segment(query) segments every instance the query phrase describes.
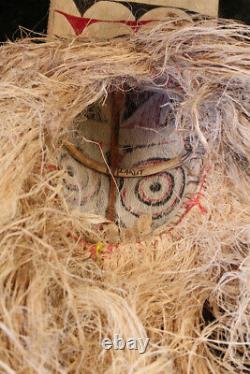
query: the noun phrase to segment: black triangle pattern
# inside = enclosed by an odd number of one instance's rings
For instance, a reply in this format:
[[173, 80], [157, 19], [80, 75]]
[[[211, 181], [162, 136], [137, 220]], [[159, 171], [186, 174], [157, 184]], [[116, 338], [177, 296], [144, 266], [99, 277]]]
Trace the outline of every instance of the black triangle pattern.
[[[142, 15], [155, 8], [160, 7], [156, 5], [132, 2], [128, 1], [129, 2], [123, 1], [116, 1], [119, 3], [123, 5], [129, 9], [131, 11], [137, 21]], [[73, 0], [81, 16], [92, 6], [97, 2], [102, 0]], [[107, 0], [105, 1], [109, 1], [111, 0]]]
[[78, 10], [81, 15], [82, 16], [91, 6], [95, 4], [96, 0], [73, 0]]
[[117, 2], [123, 5], [129, 9], [135, 18], [137, 20], [146, 13], [151, 10], [163, 6], [158, 6], [156, 5], [132, 2], [119, 1]]

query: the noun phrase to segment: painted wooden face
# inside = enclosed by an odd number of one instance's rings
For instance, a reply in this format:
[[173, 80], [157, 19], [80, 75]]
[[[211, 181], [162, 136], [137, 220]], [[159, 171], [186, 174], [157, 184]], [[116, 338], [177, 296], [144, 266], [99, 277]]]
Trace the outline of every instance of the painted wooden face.
[[150, 0], [138, 1], [82, 0], [52, 0], [49, 25], [49, 34], [64, 35], [80, 35], [84, 37], [95, 38], [111, 38], [120, 35], [125, 35], [137, 31], [142, 27], [152, 27], [157, 21], [161, 21], [173, 15], [189, 18], [187, 11], [200, 13], [206, 15], [217, 16], [218, 12], [218, 0], [210, 0], [209, 2], [205, 0]]
[[[122, 227], [132, 228], [140, 217], [148, 215], [152, 218], [152, 228], [155, 229], [167, 223], [173, 224], [179, 222], [189, 209], [189, 200], [193, 198], [200, 187], [204, 169], [204, 150], [201, 145], [192, 138], [193, 135], [187, 132], [180, 132], [176, 130], [175, 118], [176, 110], [182, 101], [182, 97], [178, 89], [171, 88], [163, 93], [135, 89], [127, 93], [119, 120], [119, 132], [116, 144], [112, 144], [112, 133], [113, 129], [110, 123], [110, 108], [107, 100], [106, 104], [93, 105], [88, 110], [77, 117], [73, 126], [70, 141], [87, 161], [84, 165], [79, 162], [80, 159], [66, 149], [61, 156], [60, 162], [61, 166], [67, 173], [65, 177], [65, 195], [72, 209], [79, 209], [83, 212], [89, 212], [103, 215], [117, 223]], [[115, 167], [114, 171], [115, 179], [114, 194], [110, 193], [113, 181], [108, 172], [99, 172], [109, 165], [112, 169], [112, 154], [115, 154]], [[113, 211], [114, 216], [110, 217], [110, 207]], [[154, 168], [160, 167], [160, 171], [154, 172]], [[142, 169], [146, 175], [142, 176]]]
[[[66, 148], [61, 155], [60, 160], [61, 167], [66, 171], [65, 181], [65, 196], [71, 208], [102, 215], [126, 228], [132, 228], [140, 217], [149, 214], [152, 219], [152, 228], [155, 229], [166, 224], [177, 224], [186, 214], [190, 208], [191, 201], [201, 187], [204, 171], [204, 151], [199, 142], [191, 151], [191, 143], [196, 144], [191, 134], [176, 131], [175, 120], [176, 110], [183, 100], [180, 90], [174, 85], [163, 93], [155, 92], [154, 89], [145, 91], [142, 87], [127, 92], [124, 97], [124, 101], [116, 120], [119, 130], [115, 145], [112, 140], [114, 129], [111, 124], [112, 111], [114, 110], [108, 98], [107, 103], [97, 103], [76, 118], [72, 128], [70, 141], [86, 162], [80, 163], [78, 158]], [[204, 1], [180, 0], [148, 0], [146, 4], [134, 1], [84, 0], [52, 0], [49, 34], [78, 36], [91, 38], [93, 40], [100, 38], [110, 38], [135, 32], [141, 28], [150, 27], [170, 16], [182, 17], [184, 22], [190, 18], [189, 11], [210, 15], [217, 15], [217, 0]], [[149, 174], [148, 171], [159, 167], [160, 171]], [[109, 169], [107, 173], [99, 171], [107, 169], [106, 164]], [[115, 177], [115, 181], [110, 176], [110, 170]], [[142, 169], [147, 171], [146, 175], [141, 174]], [[183, 160], [178, 163], [173, 160]]]

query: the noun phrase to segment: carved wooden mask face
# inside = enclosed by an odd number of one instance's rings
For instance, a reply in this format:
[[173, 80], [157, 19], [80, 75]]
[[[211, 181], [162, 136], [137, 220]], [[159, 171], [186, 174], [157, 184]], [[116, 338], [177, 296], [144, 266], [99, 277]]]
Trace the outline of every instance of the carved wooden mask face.
[[[60, 160], [61, 165], [67, 172], [65, 178], [65, 195], [71, 208], [102, 215], [124, 227], [132, 228], [140, 216], [148, 215], [152, 216], [152, 228], [154, 229], [166, 224], [177, 224], [189, 210], [189, 201], [197, 192], [200, 186], [204, 169], [204, 151], [199, 142], [194, 139], [193, 134], [176, 131], [176, 111], [182, 100], [182, 92], [173, 84], [168, 90], [160, 91], [139, 87], [132, 90], [127, 89], [120, 98], [111, 93], [105, 103], [97, 103], [76, 118], [73, 125], [71, 138], [68, 139]], [[110, 38], [135, 32], [142, 27], [150, 27], [158, 21], [174, 15], [189, 19], [188, 10], [210, 15], [217, 15], [217, 0], [206, 1], [180, 0], [148, 0], [146, 4], [140, 2], [77, 0], [52, 0], [49, 34], [68, 35], [95, 38]]]
[[153, 89], [145, 91], [139, 88], [120, 94], [124, 98], [116, 100], [119, 110], [113, 115], [113, 99], [108, 98], [105, 104], [95, 104], [75, 119], [70, 138], [65, 143], [65, 148], [61, 156], [60, 164], [67, 172], [65, 179], [65, 194], [71, 208], [102, 215], [124, 227], [131, 228], [141, 216], [151, 215], [153, 230], [167, 223], [175, 224], [179, 222], [189, 209], [188, 201], [195, 195], [200, 185], [204, 168], [204, 149], [193, 137], [189, 132], [181, 132], [176, 129], [175, 117], [176, 111], [182, 100], [181, 93], [173, 88], [163, 92], [158, 92]]

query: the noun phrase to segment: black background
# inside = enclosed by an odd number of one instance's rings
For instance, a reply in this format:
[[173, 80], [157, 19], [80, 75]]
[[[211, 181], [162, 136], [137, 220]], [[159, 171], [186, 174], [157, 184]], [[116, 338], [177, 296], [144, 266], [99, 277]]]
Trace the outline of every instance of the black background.
[[[20, 33], [19, 26], [22, 26], [28, 29], [44, 33], [46, 32], [49, 9], [49, 0], [21, 0], [17, 1], [13, 0], [0, 0], [0, 41], [4, 41], [8, 39], [14, 40], [20, 37]], [[231, 18], [238, 19], [250, 24], [250, 0], [220, 0], [220, 16], [226, 18]]]

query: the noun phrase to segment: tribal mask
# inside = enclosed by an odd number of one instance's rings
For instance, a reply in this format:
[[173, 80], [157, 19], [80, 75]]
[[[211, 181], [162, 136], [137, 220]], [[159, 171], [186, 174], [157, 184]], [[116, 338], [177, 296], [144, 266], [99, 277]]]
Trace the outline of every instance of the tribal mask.
[[188, 133], [179, 132], [176, 128], [175, 113], [182, 100], [180, 92], [173, 88], [159, 92], [152, 90], [144, 91], [136, 89], [118, 95], [123, 96], [121, 110], [113, 116], [113, 101], [110, 97], [115, 96], [118, 103], [117, 95], [111, 94], [105, 104], [93, 105], [87, 112], [80, 115], [76, 118], [70, 137], [64, 143], [65, 149], [61, 157], [61, 165], [67, 172], [65, 179], [65, 193], [71, 208], [78, 208], [83, 212], [98, 213], [117, 223], [122, 227], [132, 227], [138, 218], [147, 215], [152, 216], [152, 228], [156, 228], [167, 223], [178, 223], [188, 210], [188, 202], [196, 193], [201, 183], [204, 166], [204, 148]]
[[[65, 195], [69, 204], [72, 209], [103, 215], [123, 227], [132, 228], [140, 217], [151, 216], [151, 227], [155, 229], [166, 224], [175, 224], [181, 221], [190, 209], [190, 204], [203, 185], [205, 151], [193, 134], [178, 131], [176, 116], [184, 94], [174, 82], [168, 82], [164, 89], [158, 84], [154, 87], [124, 87], [123, 93], [111, 92], [106, 100], [93, 105], [75, 119], [70, 136], [64, 140], [64, 148], [60, 160], [61, 166], [66, 171], [65, 184]], [[173, 2], [151, 2], [147, 4], [118, 1], [62, 1], [55, 0], [52, 4], [49, 32], [57, 34], [69, 34], [93, 37], [101, 36], [107, 38], [136, 32], [142, 27], [147, 27], [174, 14], [185, 22], [189, 17], [189, 12], [182, 9], [171, 8]], [[213, 6], [206, 7], [205, 1], [200, 1], [198, 6], [187, 0], [182, 2], [182, 8], [187, 7], [191, 11], [198, 11], [213, 15], [216, 11], [217, 1], [212, 2]]]

